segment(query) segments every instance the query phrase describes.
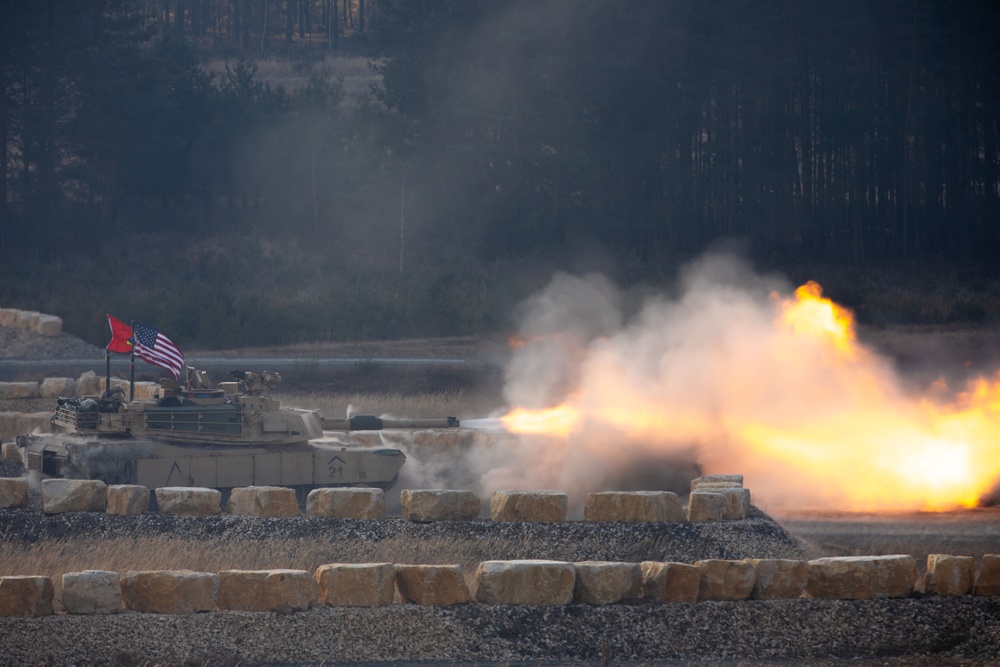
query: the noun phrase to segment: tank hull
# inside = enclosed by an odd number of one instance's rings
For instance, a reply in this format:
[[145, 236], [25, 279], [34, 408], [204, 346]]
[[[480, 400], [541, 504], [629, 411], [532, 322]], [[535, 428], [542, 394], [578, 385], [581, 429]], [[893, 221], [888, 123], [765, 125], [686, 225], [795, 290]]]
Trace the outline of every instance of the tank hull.
[[183, 486], [225, 489], [247, 486], [282, 486], [300, 488], [314, 488], [332, 486], [369, 486], [388, 489], [393, 486], [407, 457], [398, 449], [337, 446], [309, 442], [272, 446], [219, 447], [212, 445], [179, 445], [138, 438], [97, 438], [51, 436], [29, 436], [22, 439], [26, 468], [47, 477], [101, 480], [108, 484], [137, 484], [152, 489], [170, 486]]

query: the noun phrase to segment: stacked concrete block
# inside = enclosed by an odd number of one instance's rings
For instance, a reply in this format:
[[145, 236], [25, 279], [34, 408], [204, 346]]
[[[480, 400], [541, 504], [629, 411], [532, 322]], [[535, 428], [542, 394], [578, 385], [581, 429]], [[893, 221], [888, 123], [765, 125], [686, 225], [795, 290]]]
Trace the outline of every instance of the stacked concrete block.
[[160, 513], [184, 516], [211, 516], [221, 514], [221, 494], [218, 490], [198, 487], [162, 487], [155, 489], [155, 498]]
[[568, 509], [568, 498], [565, 492], [552, 490], [534, 491], [499, 490], [493, 493], [490, 503], [490, 515], [492, 520], [502, 522], [534, 522], [559, 523], [566, 520]]
[[123, 606], [120, 580], [117, 572], [92, 570], [82, 572], [66, 573], [62, 575], [62, 600], [65, 611], [70, 614], [108, 614], [120, 612]]
[[747, 559], [754, 569], [754, 586], [751, 593], [751, 599], [782, 599], [797, 598], [801, 596], [809, 580], [809, 568], [808, 563], [804, 561], [785, 559]]
[[699, 490], [704, 490], [716, 488], [742, 488], [744, 481], [743, 476], [739, 474], [714, 474], [699, 477], [691, 481], [690, 490], [693, 492]]
[[42, 576], [6, 576], [0, 578], [0, 616], [29, 617], [51, 615], [53, 611], [54, 588], [50, 578]]
[[16, 442], [3, 442], [0, 446], [0, 461], [7, 463], [18, 463], [22, 462], [22, 458], [21, 449], [17, 446]]
[[52, 433], [51, 421], [53, 414], [51, 410], [30, 413], [10, 412], [0, 412], [0, 439], [12, 439], [19, 434], [38, 433]]
[[38, 393], [41, 398], [48, 398], [71, 397], [76, 396], [76, 381], [72, 378], [54, 378], [45, 378], [39, 385]]
[[44, 512], [50, 514], [69, 512], [105, 512], [107, 496], [107, 485], [101, 480], [46, 479], [42, 481], [42, 503]]
[[972, 590], [975, 571], [975, 559], [971, 557], [940, 554], [930, 554], [927, 558], [927, 568], [925, 573], [918, 583], [916, 589], [920, 592], [933, 595], [950, 596], [969, 594]]
[[27, 507], [29, 500], [29, 487], [28, 480], [24, 478], [0, 478], [0, 509]]
[[107, 502], [106, 513], [116, 515], [139, 515], [148, 511], [150, 503], [150, 493], [148, 488], [140, 485], [109, 485], [107, 489]]
[[700, 584], [700, 572], [694, 565], [670, 562], [645, 561], [640, 564], [643, 586], [643, 598], [653, 603], [685, 603], [694, 604], [698, 600]]
[[428, 522], [446, 520], [470, 520], [478, 518], [481, 510], [481, 502], [474, 492], [466, 490], [402, 490], [400, 497], [403, 519], [418, 522]]
[[720, 493], [701, 491], [691, 492], [689, 496], [687, 518], [692, 523], [723, 521], [727, 505], [726, 497]]
[[43, 314], [36, 311], [28, 311], [12, 308], [2, 308], [0, 312], [0, 326], [10, 328], [30, 331], [46, 337], [56, 337], [62, 332], [62, 319], [54, 315]]
[[476, 590], [475, 600], [485, 604], [538, 605], [550, 606], [571, 604], [574, 595], [576, 571], [572, 563], [560, 561], [536, 560], [514, 560], [510, 561], [487, 561], [480, 563], [475, 574]]
[[975, 574], [974, 587], [973, 591], [975, 595], [989, 596], [996, 595], [1000, 595], [1000, 554], [988, 554], [981, 557]]
[[220, 571], [217, 605], [220, 610], [275, 612], [284, 613], [309, 610], [315, 598], [315, 585], [312, 573], [302, 570], [287, 570], [278, 569], [257, 571], [239, 570]]
[[893, 556], [857, 557], [832, 557], [809, 561], [809, 580], [803, 594], [808, 597], [858, 600], [891, 597], [905, 597], [913, 592], [916, 578], [916, 562], [911, 556]]
[[468, 603], [471, 599], [461, 567], [457, 565], [395, 565], [397, 588], [403, 601], [420, 605], [445, 606]]
[[[93, 371], [85, 371], [76, 381], [76, 387], [77, 395], [82, 396], [95, 396], [101, 393], [103, 388], [104, 379], [100, 377]], [[125, 390], [127, 393], [127, 386]]]
[[705, 522], [743, 519], [749, 515], [751, 500], [749, 490], [743, 487], [743, 475], [708, 475], [692, 480], [688, 509], [688, 520], [692, 522]]
[[21, 399], [31, 399], [39, 397], [39, 382], [9, 382], [5, 381], [0, 383], [0, 399], [12, 400]]
[[599, 561], [587, 561], [574, 563], [576, 571], [573, 602], [592, 605], [605, 605], [641, 597], [643, 589], [643, 581], [641, 567], [636, 563], [607, 562]]
[[369, 564], [328, 564], [320, 566], [315, 573], [318, 601], [329, 606], [359, 606], [364, 607], [389, 605], [393, 603], [395, 594], [395, 566], [390, 563], [371, 563]]
[[587, 494], [584, 512], [585, 520], [591, 521], [656, 522], [681, 522], [685, 520], [684, 509], [677, 495], [673, 492], [659, 491], [639, 491], [635, 492], [601, 492]]
[[306, 515], [316, 517], [346, 518], [355, 519], [381, 519], [385, 517], [386, 511], [385, 495], [383, 490], [374, 488], [321, 488], [312, 490], [307, 496], [306, 507]]
[[699, 573], [699, 601], [747, 600], [753, 591], [755, 580], [755, 573], [753, 565], [747, 560], [724, 560], [708, 559], [695, 562], [694, 565]]
[[121, 580], [122, 598], [126, 609], [139, 612], [166, 614], [187, 614], [214, 610], [219, 589], [219, 578], [218, 574], [180, 570], [174, 571], [165, 570], [161, 571], [128, 571]]
[[[112, 377], [110, 383], [112, 389], [117, 388], [121, 389], [126, 400], [128, 400], [131, 390], [133, 399], [140, 400], [150, 400], [159, 396], [160, 388], [160, 384], [157, 382], [142, 381], [131, 384], [129, 380]], [[97, 378], [96, 390], [93, 394], [101, 393], [105, 390], [106, 378]], [[93, 395], [90, 393], [85, 393], [81, 392], [81, 395]]]
[[300, 516], [300, 512], [294, 489], [274, 486], [251, 486], [233, 489], [227, 504], [228, 514], [239, 515], [280, 517]]

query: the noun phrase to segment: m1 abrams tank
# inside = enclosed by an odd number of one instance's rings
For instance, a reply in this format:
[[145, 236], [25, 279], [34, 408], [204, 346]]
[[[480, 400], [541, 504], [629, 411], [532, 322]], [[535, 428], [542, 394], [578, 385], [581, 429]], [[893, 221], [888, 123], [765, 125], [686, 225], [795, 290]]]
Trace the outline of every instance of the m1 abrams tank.
[[399, 448], [344, 446], [331, 430], [357, 430], [458, 428], [458, 419], [393, 420], [360, 414], [348, 419], [325, 420], [318, 411], [281, 407], [279, 400], [264, 395], [264, 390], [276, 388], [282, 379], [277, 373], [233, 372], [234, 380], [211, 387], [205, 372], [188, 367], [186, 386], [162, 379], [160, 397], [152, 400], [125, 400], [123, 388], [115, 387], [98, 397], [60, 399], [52, 423], [61, 432], [51, 435], [18, 435], [26, 468], [47, 477], [101, 480], [108, 484], [136, 484], [148, 487], [189, 486], [215, 488], [226, 492], [235, 487], [266, 485], [294, 487], [301, 500], [312, 488], [334, 486], [367, 486], [388, 489], [394, 485], [406, 458]]

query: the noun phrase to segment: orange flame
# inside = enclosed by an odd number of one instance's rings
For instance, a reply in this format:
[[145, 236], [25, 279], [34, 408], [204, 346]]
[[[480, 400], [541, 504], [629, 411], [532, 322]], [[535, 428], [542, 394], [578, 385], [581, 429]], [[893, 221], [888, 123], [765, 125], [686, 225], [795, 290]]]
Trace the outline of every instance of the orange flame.
[[[596, 456], [618, 457], [697, 444], [705, 472], [742, 472], [757, 498], [787, 506], [802, 501], [813, 506], [848, 510], [943, 509], [974, 506], [1000, 478], [1000, 380], [977, 379], [965, 390], [950, 397], [942, 380], [923, 396], [908, 396], [885, 361], [856, 341], [853, 313], [824, 298], [819, 284], [808, 282], [786, 300], [773, 295], [773, 320], [756, 329], [739, 319], [731, 331], [714, 331], [709, 353], [694, 359], [667, 351], [644, 365], [634, 359], [644, 351], [635, 341], [596, 342], [588, 349], [576, 392], [559, 406], [537, 410], [515, 408], [501, 419], [508, 432], [545, 435], [587, 448]], [[670, 382], [673, 375], [687, 378], [679, 384]]]

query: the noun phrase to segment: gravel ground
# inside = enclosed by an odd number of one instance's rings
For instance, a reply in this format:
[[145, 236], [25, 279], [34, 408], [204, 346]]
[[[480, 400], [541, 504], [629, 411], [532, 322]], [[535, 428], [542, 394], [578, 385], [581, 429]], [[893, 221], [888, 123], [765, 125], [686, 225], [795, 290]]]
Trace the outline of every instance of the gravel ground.
[[[439, 609], [402, 604], [371, 609], [318, 607], [294, 614], [227, 612], [178, 616], [133, 613], [96, 616], [57, 615], [39, 618], [0, 618], [0, 665], [289, 665], [339, 663], [426, 665], [481, 664], [514, 665], [622, 664], [643, 665], [853, 665], [1000, 665], [1000, 597], [942, 598], [916, 595], [903, 599], [860, 601], [809, 600], [722, 602], [553, 607], [464, 605]], [[701, 558], [808, 557], [804, 546], [771, 518], [756, 509], [748, 520], [710, 524], [633, 524], [581, 522], [558, 524], [495, 523], [491, 521], [412, 523], [397, 518], [374, 521], [224, 516], [200, 518], [148, 514], [131, 517], [89, 513], [43, 514], [36, 509], [0, 510], [0, 544], [67, 539], [84, 551], [89, 543], [122, 537], [177, 535], [195, 541], [213, 539], [249, 543], [260, 539], [335, 538], [338, 542], [356, 540], [463, 538], [524, 544], [525, 553], [504, 555], [509, 558], [560, 558], [626, 560], [638, 549], [650, 550], [650, 556], [689, 563]]]
[[91, 617], [63, 615], [39, 618], [0, 618], [0, 662], [11, 665], [147, 665], [378, 663], [387, 661], [479, 664], [670, 663], [733, 661], [748, 663], [810, 664], [832, 658], [850, 660], [850, 664], [911, 664], [917, 660], [929, 660], [928, 664], [957, 664], [958, 659], [996, 665], [1000, 655], [1000, 598], [956, 597], [862, 601], [799, 600], [593, 606], [574, 605], [557, 607], [463, 605], [445, 608], [404, 605], [376, 608], [317, 608], [294, 614], [223, 612], [178, 616], [131, 613]]

